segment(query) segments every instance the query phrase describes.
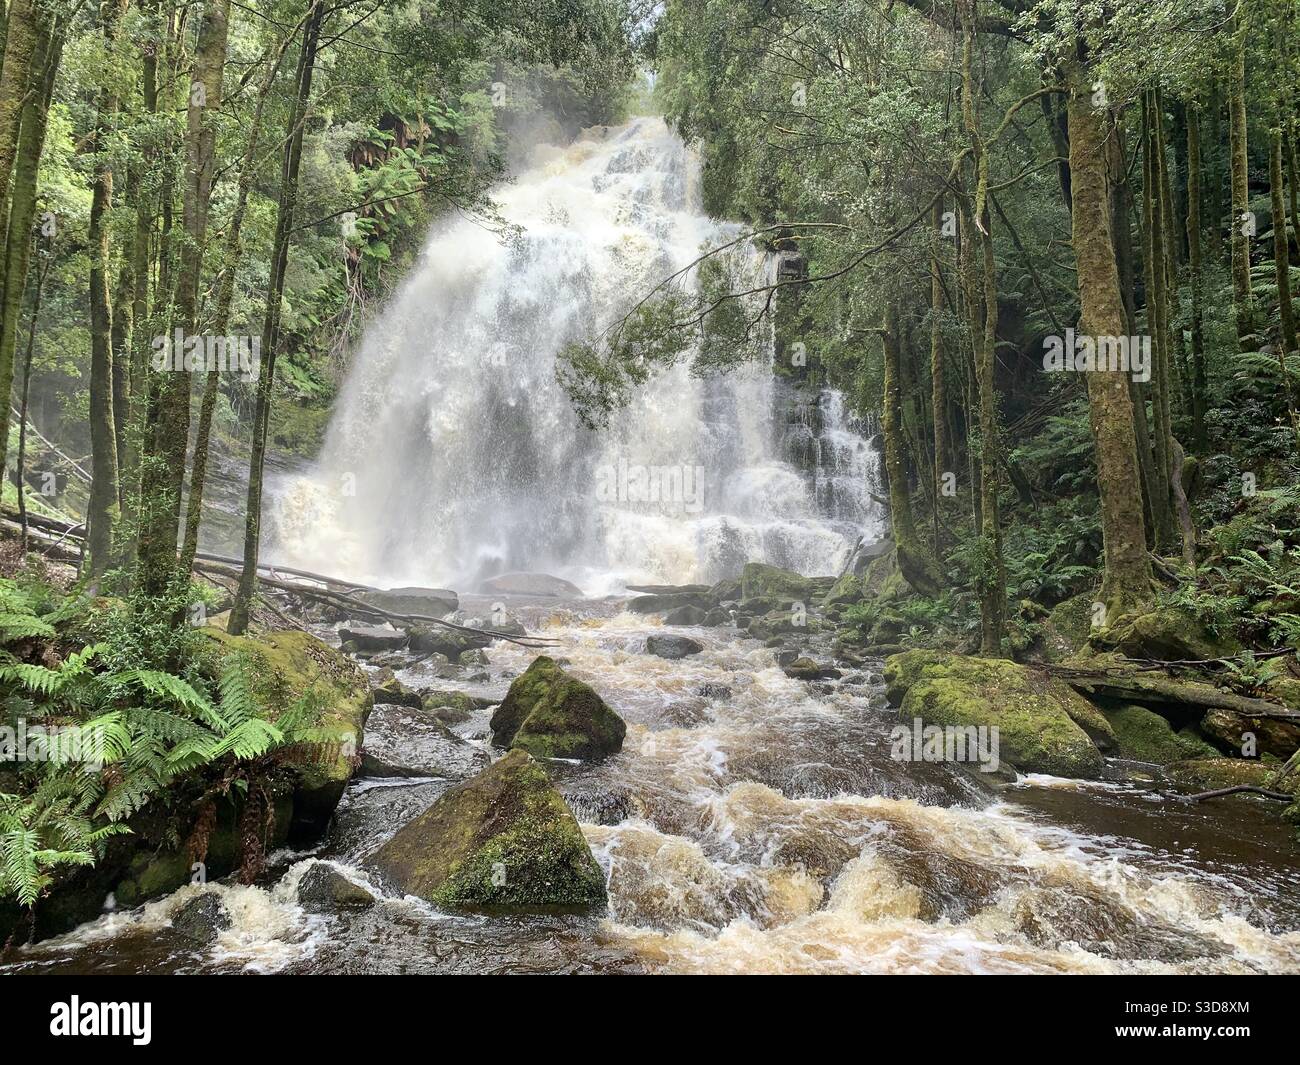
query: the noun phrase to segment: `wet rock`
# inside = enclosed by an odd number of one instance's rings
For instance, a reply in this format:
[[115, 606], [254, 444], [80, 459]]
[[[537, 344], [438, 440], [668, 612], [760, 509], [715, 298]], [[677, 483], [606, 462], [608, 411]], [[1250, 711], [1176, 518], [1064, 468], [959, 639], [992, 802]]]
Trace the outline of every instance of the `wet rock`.
[[446, 908], [489, 910], [580, 910], [606, 904], [605, 879], [574, 817], [542, 767], [524, 751], [516, 749], [472, 779], [449, 790], [376, 852], [374, 865], [402, 891]]
[[1165, 718], [1149, 709], [1135, 704], [1123, 704], [1105, 713], [1113, 728], [1118, 741], [1118, 754], [1124, 758], [1160, 765], [1192, 758], [1217, 756], [1218, 752], [1203, 740], [1176, 732]]
[[825, 605], [847, 605], [859, 602], [864, 598], [864, 594], [861, 577], [848, 570], [836, 582], [823, 600]]
[[349, 626], [339, 629], [339, 637], [342, 645], [350, 645], [358, 651], [365, 652], [390, 651], [403, 648], [407, 643], [407, 635], [402, 631], [386, 627], [376, 626]]
[[834, 668], [820, 663], [808, 657], [799, 657], [782, 667], [785, 675], [794, 679], [809, 681], [841, 677], [841, 672]]
[[1102, 755], [1084, 730], [1072, 718], [1086, 712], [1075, 704], [1083, 698], [1056, 678], [1009, 661], [916, 650], [889, 658], [885, 667], [886, 690], [892, 702], [901, 697], [901, 719], [919, 718], [927, 725], [998, 728], [1001, 760], [1023, 771], [1078, 777], [1096, 777], [1102, 768]]
[[216, 939], [219, 933], [230, 928], [232, 924], [231, 917], [216, 892], [206, 891], [184, 904], [172, 917], [172, 930], [195, 944], [207, 945]]
[[693, 605], [684, 605], [669, 612], [664, 618], [664, 625], [695, 626], [701, 625], [708, 615], [706, 611]]
[[485, 648], [493, 641], [491, 636], [477, 632], [470, 632], [438, 626], [434, 627], [422, 627], [414, 626], [409, 629], [410, 639], [409, 647], [412, 652], [419, 654], [437, 654], [445, 656], [449, 662], [459, 662], [461, 655], [468, 651]]
[[712, 604], [706, 595], [692, 594], [642, 595], [629, 600], [626, 607], [630, 612], [641, 614], [658, 613], [668, 613], [685, 607], [689, 607], [704, 611], [710, 608]]
[[372, 689], [375, 705], [386, 704], [419, 708], [422, 704], [421, 696], [396, 678], [390, 669], [384, 668], [372, 678]]
[[713, 586], [698, 584], [689, 584], [685, 585], [627, 585], [627, 591], [652, 595], [676, 595], [709, 596], [713, 590]]
[[722, 684], [709, 682], [697, 689], [697, 694], [703, 697], [713, 699], [728, 699], [732, 697], [733, 693], [732, 687]]
[[539, 656], [520, 677], [516, 678], [491, 720], [494, 746], [525, 749], [537, 757], [591, 759], [603, 757], [621, 749], [626, 730], [625, 723], [590, 686], [566, 673], [548, 656]]
[[739, 601], [743, 596], [741, 580], [737, 579], [725, 579], [718, 582], [709, 589], [708, 594], [710, 599], [718, 603]]
[[542, 573], [513, 572], [491, 578], [480, 583], [478, 590], [481, 594], [489, 595], [496, 594], [530, 596], [550, 598], [583, 598], [584, 594], [577, 586], [566, 580]]
[[297, 886], [299, 903], [307, 912], [331, 914], [341, 909], [359, 909], [371, 906], [375, 903], [375, 897], [369, 890], [353, 882], [330, 865], [318, 862], [304, 873]]
[[677, 700], [663, 707], [660, 712], [663, 722], [671, 727], [682, 728], [693, 728], [712, 720], [713, 717], [703, 699], [689, 699], [687, 700]]
[[486, 652], [479, 648], [475, 648], [468, 651], [462, 652], [459, 659], [459, 664], [464, 665], [477, 665], [484, 666], [489, 664], [489, 660]]
[[1280, 766], [1247, 759], [1246, 758], [1202, 758], [1177, 762], [1165, 766], [1164, 773], [1167, 779], [1181, 788], [1196, 792], [1246, 785], [1287, 792], [1300, 797], [1300, 776], [1292, 773], [1281, 786], [1273, 784], [1272, 779]]
[[385, 590], [366, 590], [354, 593], [353, 598], [386, 611], [398, 614], [431, 617], [441, 617], [459, 608], [458, 593], [448, 589], [413, 587], [404, 587]]
[[812, 598], [815, 585], [812, 580], [792, 571], [761, 563], [749, 562], [744, 567], [740, 578], [742, 598], [746, 600], [767, 596], [786, 597], [807, 602]]
[[646, 649], [647, 653], [671, 660], [677, 660], [703, 651], [703, 645], [687, 637], [661, 634], [653, 634], [646, 639]]
[[451, 732], [432, 712], [393, 705], [377, 706], [368, 724], [362, 754], [361, 773], [371, 777], [436, 777], [463, 779], [482, 769], [491, 760], [486, 752]]
[[731, 619], [730, 613], [726, 610], [722, 609], [713, 609], [706, 614], [699, 624], [705, 627], [715, 627], [727, 624]]

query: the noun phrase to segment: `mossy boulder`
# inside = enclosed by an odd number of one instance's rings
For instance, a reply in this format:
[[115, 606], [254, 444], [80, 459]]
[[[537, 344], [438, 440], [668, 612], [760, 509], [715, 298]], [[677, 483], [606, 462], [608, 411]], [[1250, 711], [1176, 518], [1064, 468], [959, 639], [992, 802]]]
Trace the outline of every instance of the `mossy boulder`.
[[1097, 776], [1103, 763], [1100, 751], [1075, 718], [1089, 720], [1091, 709], [1079, 695], [1056, 678], [1009, 661], [921, 651], [891, 657], [886, 664], [886, 682], [895, 697], [901, 695], [900, 716], [904, 719], [919, 718], [927, 725], [997, 727], [1001, 760], [1020, 770], [1072, 777]]
[[1083, 593], [1057, 604], [1042, 622], [1040, 642], [1043, 657], [1050, 662], [1061, 662], [1073, 657], [1086, 647], [1091, 632], [1093, 604], [1097, 596], [1091, 593]]
[[355, 662], [310, 634], [297, 630], [268, 632], [249, 636], [233, 636], [211, 625], [201, 630], [213, 643], [212, 675], [219, 673], [220, 660], [231, 654], [244, 654], [253, 665], [254, 693], [273, 722], [278, 714], [306, 696], [319, 710], [314, 727], [325, 735], [315, 755], [296, 766], [297, 784], [294, 793], [294, 830], [304, 834], [322, 833], [358, 764], [358, 755], [367, 720], [374, 705], [368, 676]]
[[409, 640], [408, 648], [413, 653], [425, 655], [442, 654], [451, 662], [459, 662], [462, 654], [471, 650], [485, 648], [491, 644], [493, 637], [477, 631], [467, 631], [437, 626], [413, 626], [408, 628]]
[[1212, 635], [1206, 627], [1186, 612], [1178, 609], [1163, 609], [1119, 619], [1113, 627], [1097, 635], [1093, 642], [1104, 648], [1117, 650], [1128, 657], [1169, 661], [1213, 659], [1235, 654], [1241, 647], [1232, 637]]
[[514, 750], [477, 776], [445, 793], [427, 810], [403, 828], [375, 854], [374, 865], [400, 890], [448, 909], [528, 911], [583, 910], [606, 903], [605, 879], [571, 811], [542, 768], [526, 751]]
[[816, 582], [797, 573], [766, 564], [751, 562], [744, 566], [741, 576], [741, 593], [744, 600], [768, 597], [782, 597], [808, 602], [813, 596]]
[[1195, 758], [1213, 758], [1218, 756], [1217, 750], [1190, 731], [1176, 732], [1166, 718], [1145, 707], [1135, 704], [1123, 704], [1105, 713], [1118, 739], [1120, 757], [1160, 765]]
[[841, 605], [848, 605], [859, 602], [864, 598], [863, 579], [850, 571], [846, 572], [838, 578], [824, 599], [824, 605], [828, 606]]
[[1216, 708], [1206, 712], [1200, 723], [1201, 731], [1228, 751], [1248, 757], [1252, 755], [1271, 755], [1284, 759], [1300, 748], [1300, 722], [1248, 715], [1226, 709]]
[[595, 759], [620, 751], [626, 730], [625, 723], [590, 686], [568, 674], [551, 658], [539, 655], [524, 673], [513, 681], [507, 695], [491, 718], [494, 746], [526, 750], [538, 757], [555, 758]]

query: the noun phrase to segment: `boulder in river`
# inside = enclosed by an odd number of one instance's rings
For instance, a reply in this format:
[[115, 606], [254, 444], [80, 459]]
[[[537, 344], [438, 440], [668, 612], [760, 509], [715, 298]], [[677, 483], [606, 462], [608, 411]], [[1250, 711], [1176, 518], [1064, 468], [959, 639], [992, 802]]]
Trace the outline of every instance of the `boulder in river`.
[[698, 607], [688, 604], [677, 608], [669, 612], [664, 618], [664, 624], [678, 626], [698, 626], [703, 624], [708, 616], [706, 611]]
[[628, 601], [626, 607], [630, 612], [640, 614], [667, 613], [684, 608], [692, 608], [705, 611], [713, 604], [707, 595], [696, 593], [672, 593], [670, 594], [653, 594], [639, 595]]
[[823, 679], [832, 679], [840, 677], [841, 673], [838, 669], [825, 665], [805, 656], [800, 656], [782, 667], [785, 674], [793, 679], [809, 681]]
[[210, 891], [205, 891], [181, 906], [172, 917], [172, 930], [195, 944], [206, 945], [216, 939], [220, 932], [230, 928], [232, 924], [231, 917], [217, 893]]
[[1099, 749], [1076, 719], [1086, 719], [1097, 711], [1061, 680], [1006, 660], [978, 658], [917, 649], [889, 657], [885, 666], [887, 693], [892, 702], [901, 699], [900, 715], [905, 721], [918, 718], [927, 725], [998, 728], [999, 759], [1019, 770], [1071, 777], [1096, 777], [1104, 763]]
[[543, 573], [513, 572], [494, 577], [483, 581], [479, 584], [478, 593], [486, 595], [501, 594], [565, 599], [584, 598], [584, 593], [577, 586], [567, 580]]
[[499, 747], [524, 749], [538, 757], [596, 759], [621, 750], [626, 730], [625, 723], [590, 686], [568, 674], [548, 656], [538, 656], [524, 673], [514, 680], [506, 696], [492, 717], [493, 744]]
[[385, 590], [365, 590], [353, 593], [352, 598], [385, 611], [397, 614], [430, 617], [440, 617], [458, 609], [459, 599], [456, 592], [448, 589], [413, 587], [402, 587]]
[[373, 697], [376, 705], [385, 704], [419, 708], [422, 704], [421, 696], [396, 678], [391, 669], [385, 667], [372, 676]]
[[307, 911], [313, 913], [334, 913], [341, 909], [359, 909], [371, 906], [375, 901], [374, 895], [364, 887], [350, 880], [331, 865], [323, 862], [316, 862], [303, 874], [297, 885], [299, 904]]
[[646, 649], [647, 653], [671, 660], [677, 660], [703, 651], [703, 645], [692, 639], [683, 636], [667, 634], [651, 634], [646, 641]]
[[1217, 757], [1218, 752], [1202, 739], [1190, 733], [1176, 732], [1166, 718], [1145, 707], [1134, 704], [1122, 704], [1105, 712], [1117, 738], [1119, 755], [1124, 758], [1159, 765], [1163, 765], [1186, 759], [1202, 757]]
[[339, 637], [342, 645], [360, 652], [388, 651], [400, 649], [407, 644], [407, 636], [405, 632], [388, 627], [351, 625], [339, 629]]
[[491, 760], [485, 751], [451, 732], [433, 711], [394, 705], [381, 705], [376, 708], [367, 725], [362, 756], [361, 773], [371, 777], [433, 777], [464, 779], [482, 768]]
[[742, 597], [746, 600], [767, 597], [785, 597], [806, 602], [814, 598], [815, 582], [811, 579], [794, 572], [762, 563], [750, 562], [744, 566], [741, 576]]
[[605, 880], [577, 822], [541, 765], [523, 750], [514, 750], [472, 779], [449, 790], [378, 850], [373, 863], [398, 889], [442, 907], [454, 909], [528, 911], [581, 910], [606, 903]]
[[427, 655], [438, 654], [444, 655], [451, 662], [458, 662], [464, 652], [489, 646], [494, 637], [477, 632], [453, 629], [442, 626], [412, 626], [409, 630], [411, 651], [417, 654]]

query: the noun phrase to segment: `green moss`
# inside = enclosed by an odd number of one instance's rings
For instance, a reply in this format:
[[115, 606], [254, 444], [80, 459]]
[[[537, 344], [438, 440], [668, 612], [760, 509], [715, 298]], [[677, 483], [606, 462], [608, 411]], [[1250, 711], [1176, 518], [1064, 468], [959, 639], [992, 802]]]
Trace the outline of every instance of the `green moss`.
[[1054, 607], [1042, 624], [1042, 647], [1044, 657], [1051, 662], [1061, 662], [1073, 657], [1086, 646], [1091, 630], [1093, 603], [1096, 597], [1093, 593], [1084, 593], [1065, 600]]
[[805, 601], [812, 598], [813, 586], [810, 579], [791, 571], [760, 563], [750, 563], [744, 566], [741, 577], [742, 598], [746, 600], [768, 596], [785, 597]]
[[1211, 745], [1189, 733], [1176, 733], [1164, 717], [1144, 707], [1134, 704], [1127, 704], [1105, 713], [1119, 739], [1119, 752], [1122, 757], [1160, 765], [1193, 758], [1215, 758], [1218, 753]]
[[366, 723], [374, 703], [366, 675], [353, 661], [308, 633], [295, 630], [270, 632], [237, 638], [212, 625], [200, 630], [213, 642], [213, 655], [207, 667], [214, 677], [219, 673], [221, 659], [232, 653], [246, 654], [255, 665], [256, 695], [272, 721], [283, 710], [308, 694], [319, 706], [319, 718], [313, 727], [324, 732], [322, 757], [308, 761], [297, 767], [299, 781], [295, 797], [295, 816], [306, 824], [329, 817], [355, 769]]
[[1176, 784], [1194, 791], [1211, 790], [1242, 785], [1272, 788], [1300, 796], [1300, 776], [1292, 775], [1282, 787], [1272, 783], [1272, 778], [1278, 768], [1278, 764], [1235, 758], [1221, 758], [1190, 759], [1165, 766], [1165, 774]]
[[599, 758], [620, 750], [627, 729], [623, 720], [611, 710], [590, 686], [566, 673], [548, 656], [539, 656], [522, 675], [516, 678], [491, 720], [495, 746], [523, 749], [542, 758]]
[[525, 752], [516, 749], [471, 780], [446, 793], [379, 850], [374, 861], [403, 890], [441, 906], [458, 909], [519, 910], [586, 908], [606, 902], [605, 880], [574, 817], [540, 765]]
[[977, 658], [926, 651], [914, 651], [891, 657], [886, 664], [886, 681], [893, 696], [902, 693], [900, 717], [919, 718], [927, 724], [997, 727], [1001, 759], [1021, 770], [1077, 777], [1095, 776], [1102, 767], [1101, 753], [1075, 719], [1090, 720], [1092, 708], [1061, 681], [1006, 660]]

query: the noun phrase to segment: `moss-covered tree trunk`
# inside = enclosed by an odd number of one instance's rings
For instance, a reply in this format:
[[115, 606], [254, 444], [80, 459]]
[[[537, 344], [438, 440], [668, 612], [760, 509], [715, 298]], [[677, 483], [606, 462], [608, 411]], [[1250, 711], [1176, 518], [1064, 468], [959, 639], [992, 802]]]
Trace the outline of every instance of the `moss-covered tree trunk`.
[[[1151, 569], [1147, 551], [1132, 405], [1126, 375], [1100, 369], [1088, 374], [1090, 421], [1096, 456], [1105, 557], [1101, 597], [1108, 621], [1149, 600], [1151, 593]], [[1078, 273], [1082, 330], [1093, 335], [1123, 336], [1126, 319], [1110, 227], [1109, 194], [1105, 141], [1112, 130], [1104, 114], [1093, 108], [1091, 80], [1081, 64], [1071, 70], [1069, 106], [1070, 158], [1073, 196], [1072, 235]]]
[[279, 341], [284, 279], [298, 193], [298, 179], [302, 148], [303, 126], [310, 97], [321, 25], [324, 15], [324, 0], [312, 0], [296, 74], [296, 91], [282, 167], [276, 225], [261, 346], [262, 353], [255, 402], [247, 497], [246, 522], [241, 576], [228, 624], [230, 633], [241, 634], [247, 629], [252, 602], [256, 592], [264, 464], [277, 349]]
[[1188, 161], [1187, 206], [1188, 280], [1190, 292], [1191, 372], [1191, 406], [1193, 445], [1199, 453], [1204, 454], [1208, 446], [1205, 418], [1207, 403], [1207, 383], [1205, 353], [1201, 216], [1201, 171], [1200, 110], [1196, 105], [1190, 105], [1187, 112], [1187, 153]]
[[889, 484], [891, 530], [902, 575], [915, 590], [927, 595], [938, 594], [940, 580], [936, 565], [920, 540], [912, 510], [904, 445], [901, 406], [902, 401], [901, 352], [896, 311], [891, 303], [886, 308], [882, 334], [883, 360], [883, 387], [881, 425], [886, 472]]
[[1244, 31], [1238, 24], [1232, 48], [1229, 89], [1231, 194], [1232, 222], [1230, 233], [1230, 252], [1234, 310], [1237, 335], [1242, 350], [1256, 350], [1258, 346], [1250, 273], [1250, 242], [1254, 227], [1249, 213], [1247, 121], [1245, 94], [1245, 64]]
[[[229, 28], [229, 0], [211, 0], [205, 5], [197, 41], [188, 96], [182, 221], [186, 237], [181, 248], [171, 335], [178, 329], [187, 339], [199, 335], [198, 298], [215, 161], [215, 116], [219, 113]], [[159, 594], [174, 577], [188, 578], [176, 565], [176, 550], [189, 435], [192, 374], [188, 372], [164, 372], [159, 380], [155, 432], [158, 445], [145, 472], [143, 492], [148, 498], [141, 527], [141, 586], [147, 593]]]
[[933, 425], [933, 494], [934, 540], [936, 552], [940, 551], [942, 521], [940, 504], [943, 494], [945, 476], [951, 471], [951, 445], [948, 428], [948, 402], [946, 372], [943, 347], [942, 312], [944, 301], [944, 289], [941, 269], [940, 240], [944, 202], [941, 196], [935, 202], [931, 218], [930, 251], [931, 291], [930, 320], [931, 418]]
[[[222, 272], [219, 283], [216, 310], [212, 327], [215, 334], [223, 336], [228, 327], [233, 299], [235, 276], [242, 250], [242, 232], [249, 196], [256, 171], [256, 154], [260, 140], [266, 103], [293, 33], [285, 34], [269, 62], [261, 82], [253, 114], [249, 123], [240, 167], [235, 206], [226, 230]], [[206, 378], [196, 433], [195, 453], [191, 471], [180, 566], [182, 572], [188, 572], [197, 553], [202, 514], [208, 453], [212, 422], [219, 390], [219, 374], [213, 369]]]
[[4, 469], [9, 432], [10, 406], [8, 399], [12, 387], [23, 297], [26, 289], [32, 249], [39, 161], [45, 138], [49, 106], [63, 45], [62, 32], [56, 33], [53, 24], [42, 21], [38, 26], [29, 70], [31, 81], [24, 108], [12, 182], [12, 193], [0, 286], [0, 398], [0, 472]]

